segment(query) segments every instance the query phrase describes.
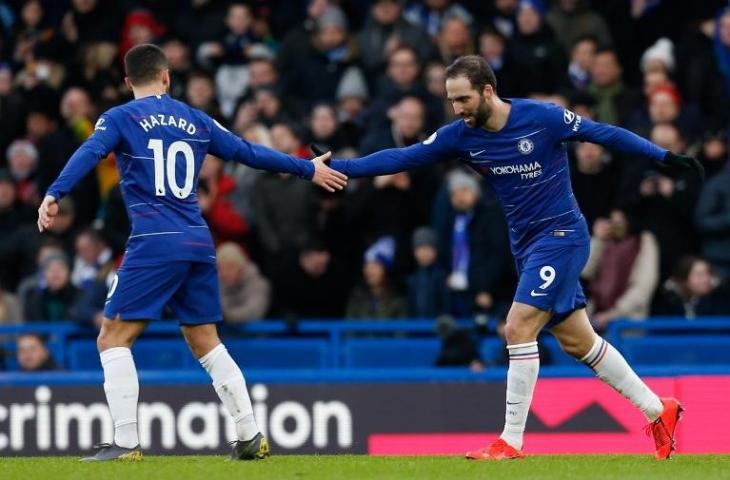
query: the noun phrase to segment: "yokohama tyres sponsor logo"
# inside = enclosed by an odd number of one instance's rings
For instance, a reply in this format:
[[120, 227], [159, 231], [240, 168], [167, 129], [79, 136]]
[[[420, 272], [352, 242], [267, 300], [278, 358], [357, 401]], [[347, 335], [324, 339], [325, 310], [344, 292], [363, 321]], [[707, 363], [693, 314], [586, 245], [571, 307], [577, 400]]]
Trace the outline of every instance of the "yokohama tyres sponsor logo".
[[536, 179], [542, 175], [541, 165], [536, 160], [535, 162], [513, 165], [495, 166], [489, 168], [493, 175], [503, 175], [518, 174], [521, 180]]
[[523, 164], [490, 167], [491, 172], [495, 175], [516, 174], [528, 173], [535, 172], [541, 170], [541, 165], [537, 161], [529, 163]]

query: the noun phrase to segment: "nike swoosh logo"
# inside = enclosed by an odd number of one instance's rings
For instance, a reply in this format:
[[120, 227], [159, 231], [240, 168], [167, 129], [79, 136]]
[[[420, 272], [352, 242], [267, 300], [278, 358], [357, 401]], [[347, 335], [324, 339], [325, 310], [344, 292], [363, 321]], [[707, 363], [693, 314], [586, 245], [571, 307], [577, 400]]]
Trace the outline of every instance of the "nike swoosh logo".
[[512, 402], [506, 401], [507, 405], [515, 405], [523, 403], [521, 402]]
[[534, 297], [543, 296], [547, 296], [547, 293], [536, 293], [533, 289], [530, 293], [531, 296]]
[[480, 150], [482, 151], [474, 152], [469, 152], [471, 157], [474, 157], [481, 154], [482, 153], [486, 151], [487, 150]]

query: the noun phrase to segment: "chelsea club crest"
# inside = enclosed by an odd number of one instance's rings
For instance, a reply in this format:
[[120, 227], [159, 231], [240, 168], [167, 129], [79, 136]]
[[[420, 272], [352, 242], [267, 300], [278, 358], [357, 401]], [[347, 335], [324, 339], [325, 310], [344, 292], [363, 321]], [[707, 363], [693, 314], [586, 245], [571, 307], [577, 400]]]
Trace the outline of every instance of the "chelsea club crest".
[[531, 153], [534, 149], [534, 144], [531, 140], [527, 138], [523, 138], [518, 141], [517, 146], [518, 149], [521, 154], [526, 155]]

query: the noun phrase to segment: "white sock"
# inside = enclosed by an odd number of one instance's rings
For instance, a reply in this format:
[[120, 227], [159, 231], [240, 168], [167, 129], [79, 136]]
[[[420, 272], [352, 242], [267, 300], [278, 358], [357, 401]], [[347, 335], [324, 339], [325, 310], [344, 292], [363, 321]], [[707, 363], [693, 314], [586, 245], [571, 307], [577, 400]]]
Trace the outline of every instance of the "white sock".
[[104, 388], [108, 404], [114, 424], [114, 444], [126, 448], [133, 448], [139, 444], [137, 426], [137, 412], [139, 389], [137, 373], [130, 349], [125, 347], [114, 347], [99, 353], [105, 377]]
[[198, 360], [200, 364], [210, 375], [213, 381], [213, 387], [224, 405], [235, 421], [238, 440], [245, 441], [252, 439], [259, 431], [254, 418], [252, 406], [242, 372], [230, 355], [223, 344], [220, 344]]
[[649, 421], [653, 421], [660, 416], [663, 410], [663, 406], [659, 398], [634, 372], [620, 353], [608, 342], [597, 335], [590, 351], [579, 360], [592, 368], [599, 378], [624, 396], [643, 412]]
[[507, 346], [509, 353], [509, 367], [507, 375], [506, 409], [504, 429], [500, 437], [513, 447], [518, 449], [522, 448], [525, 426], [539, 370], [539, 357], [537, 345], [537, 341]]

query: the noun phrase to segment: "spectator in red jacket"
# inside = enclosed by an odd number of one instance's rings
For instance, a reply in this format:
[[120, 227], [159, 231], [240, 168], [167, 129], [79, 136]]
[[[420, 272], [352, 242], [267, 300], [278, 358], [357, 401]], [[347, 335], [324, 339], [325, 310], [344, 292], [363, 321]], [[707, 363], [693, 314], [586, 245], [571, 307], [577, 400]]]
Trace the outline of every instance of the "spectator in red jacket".
[[232, 241], [244, 245], [248, 231], [248, 225], [245, 219], [235, 209], [230, 196], [236, 188], [235, 180], [223, 172], [223, 164], [219, 158], [207, 155], [203, 163], [199, 176], [198, 202], [211, 231], [216, 245], [220, 244], [226, 241]]

